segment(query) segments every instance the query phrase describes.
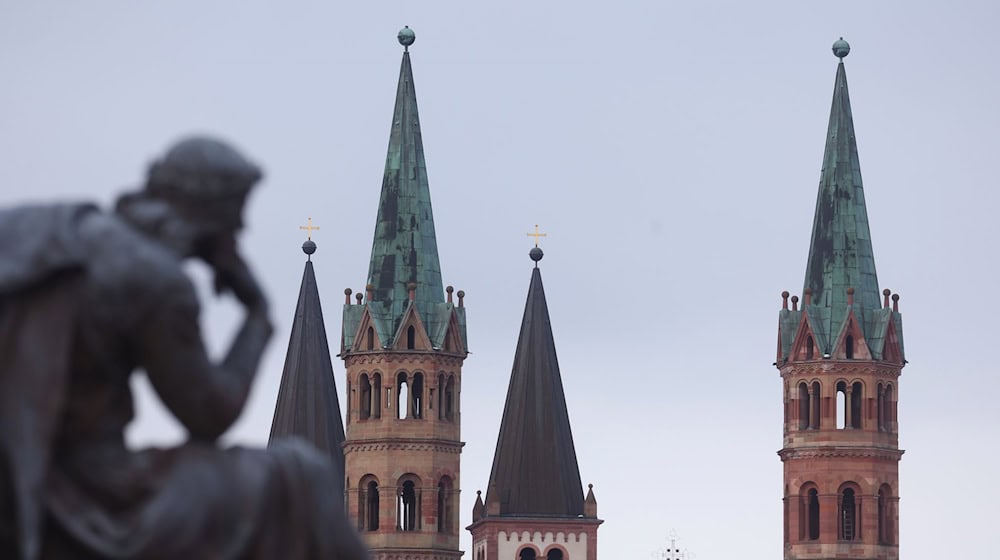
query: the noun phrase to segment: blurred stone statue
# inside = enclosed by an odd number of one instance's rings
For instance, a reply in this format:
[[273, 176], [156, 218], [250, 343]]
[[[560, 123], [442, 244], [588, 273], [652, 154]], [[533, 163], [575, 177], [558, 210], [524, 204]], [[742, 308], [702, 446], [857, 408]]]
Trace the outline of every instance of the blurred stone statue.
[[[241, 228], [244, 203], [261, 172], [227, 144], [208, 138], [182, 140], [151, 166], [145, 188], [122, 196], [111, 214], [86, 203], [28, 206], [0, 211], [0, 558], [147, 559], [367, 559], [367, 552], [345, 518], [343, 497], [332, 490], [343, 475], [310, 446], [293, 440], [265, 450], [219, 449], [215, 440], [230, 427], [242, 410], [271, 329], [265, 295], [237, 249], [235, 234]], [[181, 263], [188, 258], [202, 259], [214, 272], [217, 293], [231, 292], [245, 308], [245, 319], [222, 363], [213, 363], [206, 354], [198, 324], [199, 302]], [[161, 401], [189, 432], [189, 442], [172, 449], [128, 450], [122, 433], [134, 414], [129, 379], [138, 368], [144, 370]]]

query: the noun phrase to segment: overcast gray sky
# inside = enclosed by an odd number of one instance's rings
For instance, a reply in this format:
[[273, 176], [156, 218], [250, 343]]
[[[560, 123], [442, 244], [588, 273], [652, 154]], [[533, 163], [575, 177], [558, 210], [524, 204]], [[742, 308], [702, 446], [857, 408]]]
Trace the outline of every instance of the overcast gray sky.
[[[394, 34], [408, 24], [418, 37], [411, 49], [444, 281], [466, 291], [471, 353], [463, 373], [462, 523], [468, 525], [477, 488], [485, 491], [530, 273], [528, 230], [537, 222], [546, 233], [542, 266], [583, 481], [594, 483], [602, 525], [599, 555], [607, 560], [650, 558], [673, 528], [698, 559], [773, 559], [781, 556], [781, 383], [774, 362], [781, 290], [801, 292], [836, 63], [829, 46], [842, 35], [853, 47], [846, 61], [879, 280], [901, 296], [908, 364], [900, 382], [901, 553], [906, 559], [995, 557], [998, 365], [992, 354], [1000, 308], [988, 289], [997, 283], [997, 172], [1000, 84], [996, 51], [1000, 4], [994, 1], [686, 2], [413, 2], [113, 1], [69, 2], [0, 0], [0, 204], [69, 198], [111, 202], [116, 192], [141, 182], [146, 165], [180, 135], [204, 131], [230, 139], [265, 168], [268, 176], [249, 206], [245, 248], [272, 299], [276, 330], [249, 406], [227, 438], [233, 443], [263, 445], [267, 438], [303, 264], [301, 226], [310, 215], [319, 226], [315, 263], [332, 347], [338, 345], [343, 287], [364, 287], [401, 52]], [[138, 418], [128, 435], [135, 445], [173, 443], [183, 435], [141, 381]], [[205, 332], [216, 355], [227, 346], [239, 317], [235, 304], [214, 301], [205, 290]], [[204, 287], [205, 271], [192, 269]]]

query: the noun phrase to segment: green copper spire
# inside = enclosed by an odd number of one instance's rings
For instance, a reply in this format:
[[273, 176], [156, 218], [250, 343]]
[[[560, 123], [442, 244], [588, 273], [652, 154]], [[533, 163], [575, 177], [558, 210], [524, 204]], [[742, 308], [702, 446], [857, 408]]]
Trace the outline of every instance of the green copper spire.
[[386, 317], [397, 325], [408, 303], [408, 283], [416, 283], [415, 306], [424, 315], [434, 305], [444, 302], [442, 283], [415, 91], [408, 48], [416, 40], [413, 32], [408, 27], [399, 32], [398, 39], [407, 49], [403, 54], [399, 78], [368, 276], [368, 283], [374, 286], [374, 301], [381, 303]]
[[853, 308], [860, 321], [864, 324], [864, 315], [880, 308], [879, 292], [856, 141], [846, 75], [843, 59], [849, 51], [847, 43], [841, 39], [834, 44], [833, 52], [842, 60], [838, 66], [825, 148], [804, 287], [812, 291], [811, 300], [814, 311], [810, 311], [812, 321], [822, 328], [829, 337], [835, 337], [843, 325], [848, 313], [848, 288], [855, 288]]

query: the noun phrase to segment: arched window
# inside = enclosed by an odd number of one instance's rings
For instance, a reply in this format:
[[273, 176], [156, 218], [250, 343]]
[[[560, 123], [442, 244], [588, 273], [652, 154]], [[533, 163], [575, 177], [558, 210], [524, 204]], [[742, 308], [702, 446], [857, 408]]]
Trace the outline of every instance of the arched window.
[[798, 387], [799, 427], [800, 430], [806, 430], [809, 426], [809, 400], [810, 398], [807, 383], [801, 382]]
[[397, 528], [403, 531], [414, 531], [419, 530], [419, 517], [420, 504], [418, 488], [416, 479], [411, 474], [401, 479], [397, 492]]
[[885, 430], [888, 432], [892, 432], [896, 431], [896, 416], [894, 408], [896, 404], [893, 400], [892, 395], [892, 385], [885, 385], [885, 393], [882, 398], [886, 401], [882, 407], [885, 418]]
[[846, 488], [841, 491], [840, 500], [839, 535], [840, 540], [855, 540], [856, 536], [857, 522], [857, 507], [855, 495], [855, 491], [851, 488]]
[[396, 404], [397, 418], [400, 419], [406, 419], [408, 415], [409, 390], [406, 372], [400, 372], [397, 377], [397, 400]]
[[846, 337], [845, 345], [845, 349], [846, 359], [854, 359], [854, 337], [850, 335]]
[[412, 418], [423, 418], [423, 412], [424, 402], [423, 398], [424, 382], [423, 383], [424, 378], [423, 374], [418, 372], [414, 374], [413, 379], [412, 386], [410, 390], [412, 407]]
[[564, 560], [564, 554], [562, 550], [557, 548], [551, 548], [546, 555], [546, 560]]
[[455, 378], [452, 374], [448, 379], [445, 390], [444, 414], [447, 421], [454, 421], [455, 405]]
[[374, 350], [374, 331], [373, 327], [369, 326], [367, 330], [366, 341], [366, 350], [370, 351]]
[[379, 527], [379, 490], [377, 481], [371, 476], [362, 479], [361, 488], [361, 496], [359, 502], [359, 511], [361, 519], [360, 528], [364, 531], [376, 531]]
[[518, 556], [518, 560], [537, 560], [537, 551], [530, 547], [525, 547], [519, 552]]
[[362, 374], [360, 378], [359, 405], [359, 416], [361, 420], [368, 419], [371, 415], [372, 387], [368, 374]]
[[438, 401], [437, 405], [438, 411], [438, 419], [441, 420], [445, 419], [444, 412], [444, 401], [446, 385], [446, 380], [444, 374], [439, 374], [437, 396], [438, 394]]
[[848, 423], [847, 419], [850, 415], [847, 391], [847, 384], [843, 381], [839, 381], [836, 386], [836, 429], [843, 429], [847, 427]]
[[813, 359], [814, 355], [814, 342], [812, 336], [808, 336], [806, 342], [806, 359], [809, 360]]
[[451, 503], [452, 497], [452, 489], [453, 485], [450, 477], [444, 476], [438, 484], [437, 509], [437, 521], [438, 531], [445, 534], [451, 530], [452, 507]]
[[886, 485], [882, 485], [878, 491], [877, 500], [877, 508], [878, 542], [881, 544], [892, 544], [893, 537], [891, 529], [890, 506], [889, 502], [891, 494], [891, 489]]
[[806, 492], [803, 505], [804, 512], [802, 528], [803, 537], [807, 540], [819, 540], [820, 514], [820, 507], [817, 488], [811, 488]]
[[382, 378], [381, 374], [377, 372], [373, 374], [372, 402], [371, 406], [372, 410], [372, 416], [375, 418], [381, 418], [382, 400]]
[[821, 396], [821, 384], [817, 381], [813, 383], [811, 395], [810, 396], [810, 422], [809, 427], [813, 429], [819, 429], [821, 422], [820, 410]]
[[850, 401], [850, 409], [851, 413], [850, 417], [851, 421], [850, 426], [855, 429], [861, 429], [863, 426], [862, 409], [862, 405], [864, 393], [862, 382], [854, 382], [851, 388]]
[[877, 386], [876, 405], [876, 413], [877, 431], [885, 431], [884, 398], [884, 386], [879, 382]]
[[407, 349], [415, 349], [415, 327], [411, 325], [407, 330]]

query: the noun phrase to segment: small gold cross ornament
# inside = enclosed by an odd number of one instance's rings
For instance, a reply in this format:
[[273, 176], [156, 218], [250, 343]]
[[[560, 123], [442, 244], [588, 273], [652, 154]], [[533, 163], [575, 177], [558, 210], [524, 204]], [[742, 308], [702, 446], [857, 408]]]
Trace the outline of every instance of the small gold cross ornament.
[[538, 247], [539, 243], [539, 237], [547, 237], [547, 234], [539, 232], [539, 227], [536, 223], [535, 227], [535, 231], [532, 233], [527, 233], [527, 236], [534, 237], [535, 247]]
[[307, 238], [311, 241], [311, 235], [312, 231], [321, 229], [319, 226], [313, 226], [311, 218], [309, 216], [307, 226], [299, 226], [299, 229], [307, 231]]

